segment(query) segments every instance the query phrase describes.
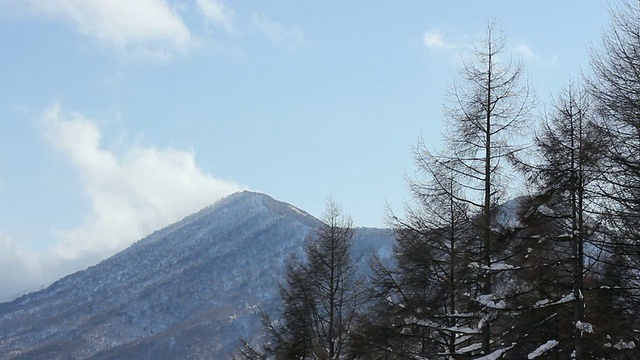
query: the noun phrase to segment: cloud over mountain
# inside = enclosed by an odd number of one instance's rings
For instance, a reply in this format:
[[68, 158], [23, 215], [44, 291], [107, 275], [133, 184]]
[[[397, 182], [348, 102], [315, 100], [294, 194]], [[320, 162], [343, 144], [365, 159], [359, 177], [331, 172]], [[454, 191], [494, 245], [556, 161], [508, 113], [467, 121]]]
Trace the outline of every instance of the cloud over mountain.
[[197, 166], [194, 152], [168, 148], [162, 149], [136, 144], [126, 145], [116, 153], [105, 148], [101, 142], [101, 133], [97, 122], [79, 113], [64, 111], [58, 103], [43, 111], [39, 121], [39, 126], [48, 145], [63, 156], [76, 171], [80, 181], [82, 194], [86, 200], [87, 211], [81, 225], [74, 228], [54, 230], [55, 246], [36, 253], [22, 245], [21, 239], [0, 232], [0, 273], [6, 276], [0, 275], [0, 301], [7, 300], [26, 291], [32, 291], [64, 275], [95, 263], [126, 247], [153, 231], [175, 222], [231, 193], [242, 189], [238, 184], [216, 178]]
[[135, 145], [128, 146], [122, 154], [115, 154], [102, 147], [100, 130], [95, 122], [78, 113], [65, 113], [57, 103], [43, 113], [41, 124], [47, 140], [52, 147], [66, 156], [79, 173], [83, 192], [89, 203], [90, 211], [83, 225], [74, 229], [59, 231], [60, 242], [56, 249], [57, 253], [66, 258], [76, 258], [86, 252], [112, 252], [122, 249], [153, 230], [175, 221], [241, 188], [237, 184], [214, 178], [196, 166], [194, 152], [172, 149], [160, 149]]

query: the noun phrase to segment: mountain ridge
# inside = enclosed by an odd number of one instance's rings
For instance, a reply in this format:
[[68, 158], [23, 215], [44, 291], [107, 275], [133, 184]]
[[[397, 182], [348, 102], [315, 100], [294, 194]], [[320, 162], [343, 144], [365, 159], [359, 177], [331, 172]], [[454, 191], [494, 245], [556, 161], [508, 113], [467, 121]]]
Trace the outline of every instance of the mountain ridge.
[[[294, 252], [300, 252], [307, 237], [321, 222], [302, 210], [264, 194], [246, 191], [233, 194], [167, 227], [157, 230], [111, 257], [86, 269], [64, 277], [46, 288], [0, 305], [0, 358], [30, 359], [95, 358], [105, 359], [122, 357], [151, 358], [217, 357], [232, 350], [240, 336], [251, 340], [258, 336], [260, 324], [257, 308], [273, 311], [278, 303], [277, 283], [282, 279], [285, 260]], [[357, 253], [376, 251], [391, 245], [391, 231], [382, 229], [356, 229]]]

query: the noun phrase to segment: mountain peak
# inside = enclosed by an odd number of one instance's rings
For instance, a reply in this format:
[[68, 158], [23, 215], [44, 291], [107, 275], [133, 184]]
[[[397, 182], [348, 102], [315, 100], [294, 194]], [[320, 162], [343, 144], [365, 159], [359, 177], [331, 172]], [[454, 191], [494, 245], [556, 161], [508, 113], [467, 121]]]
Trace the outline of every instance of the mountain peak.
[[247, 190], [243, 190], [232, 194], [220, 200], [212, 205], [213, 208], [218, 209], [229, 207], [246, 207], [252, 209], [256, 209], [263, 208], [283, 215], [295, 217], [311, 226], [316, 226], [319, 224], [317, 219], [305, 211], [298, 208], [292, 205], [275, 199], [264, 193]]
[[[196, 353], [209, 358], [223, 358], [236, 346], [240, 336], [252, 341], [260, 328], [259, 308], [269, 312], [277, 306], [278, 284], [282, 279], [286, 261], [293, 253], [300, 253], [306, 238], [321, 222], [300, 209], [257, 192], [243, 191], [229, 196], [175, 223], [155, 232], [101, 263], [63, 278], [45, 289], [0, 305], [0, 358], [42, 358], [51, 359], [74, 358], [187, 358]], [[364, 232], [359, 236], [363, 248], [372, 248], [372, 240], [391, 244], [390, 234], [380, 232], [368, 237]]]

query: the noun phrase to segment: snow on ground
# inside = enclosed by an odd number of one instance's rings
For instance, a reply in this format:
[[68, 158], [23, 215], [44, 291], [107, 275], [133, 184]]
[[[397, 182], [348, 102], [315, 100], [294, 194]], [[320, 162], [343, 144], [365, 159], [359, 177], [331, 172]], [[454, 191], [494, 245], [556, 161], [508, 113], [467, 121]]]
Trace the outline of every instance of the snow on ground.
[[549, 340], [544, 344], [540, 345], [537, 349], [532, 352], [528, 354], [527, 359], [535, 359], [535, 358], [544, 354], [548, 351], [555, 347], [559, 342], [556, 340]]

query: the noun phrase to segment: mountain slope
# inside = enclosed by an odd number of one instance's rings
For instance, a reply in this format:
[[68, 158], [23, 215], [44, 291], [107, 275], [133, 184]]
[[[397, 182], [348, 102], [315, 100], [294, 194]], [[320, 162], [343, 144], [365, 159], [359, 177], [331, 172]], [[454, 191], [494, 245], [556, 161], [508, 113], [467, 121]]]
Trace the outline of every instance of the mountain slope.
[[[61, 279], [48, 288], [0, 305], [0, 358], [19, 359], [48, 359], [89, 358], [102, 359], [125, 358], [226, 358], [235, 347], [240, 336], [253, 340], [260, 332], [259, 307], [271, 312], [278, 303], [277, 283], [282, 279], [284, 263], [291, 253], [300, 251], [306, 237], [320, 222], [305, 212], [262, 194], [242, 192], [230, 196], [166, 228], [159, 230], [99, 264]], [[356, 252], [366, 257], [375, 249], [383, 252], [391, 247], [391, 231], [359, 228], [356, 233]]]

